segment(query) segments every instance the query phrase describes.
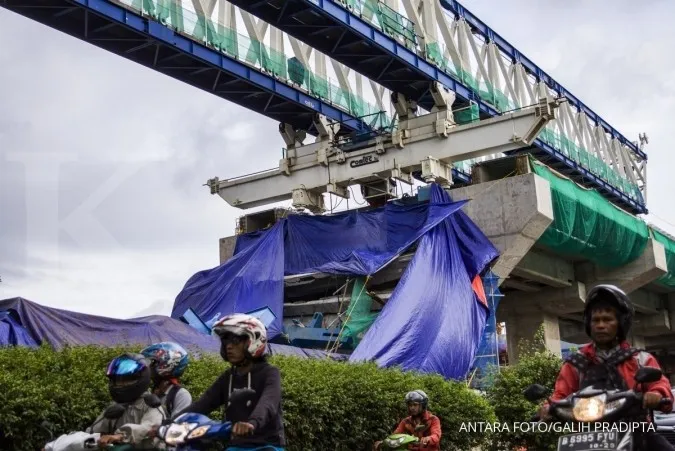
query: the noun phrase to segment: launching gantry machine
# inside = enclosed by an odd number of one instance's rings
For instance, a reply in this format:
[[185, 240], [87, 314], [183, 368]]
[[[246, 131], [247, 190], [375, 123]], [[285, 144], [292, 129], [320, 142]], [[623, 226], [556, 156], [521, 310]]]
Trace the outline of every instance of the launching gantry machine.
[[360, 185], [365, 199], [395, 197], [391, 181], [396, 180], [412, 186], [414, 178], [427, 183], [435, 182], [448, 189], [453, 183], [452, 170], [453, 162], [489, 156], [497, 156], [529, 148], [548, 122], [555, 118], [556, 109], [565, 99], [553, 99], [543, 84], [539, 88], [536, 104], [497, 116], [462, 125], [456, 124], [452, 108], [456, 93], [435, 82], [430, 87], [435, 106], [429, 114], [416, 115], [418, 109], [415, 103], [396, 93], [392, 93], [392, 100], [398, 120], [397, 126], [390, 131], [372, 134], [364, 139], [338, 137], [340, 123], [332, 123], [322, 116], [315, 117], [314, 122], [318, 135], [314, 143], [303, 144], [306, 134], [281, 123], [279, 129], [287, 148], [278, 168], [232, 179], [221, 180], [217, 177], [206, 182], [213, 194], [217, 194], [232, 206], [247, 209], [291, 199], [293, 208], [309, 210], [317, 215], [326, 211], [322, 194], [329, 193], [346, 199], [350, 198], [350, 186]]

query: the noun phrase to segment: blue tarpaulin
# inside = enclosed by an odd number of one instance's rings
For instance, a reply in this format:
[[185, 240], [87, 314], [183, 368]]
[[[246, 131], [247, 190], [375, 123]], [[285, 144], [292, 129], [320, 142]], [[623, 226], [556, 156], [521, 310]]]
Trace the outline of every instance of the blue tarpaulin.
[[16, 346], [37, 347], [38, 345], [27, 330], [21, 325], [20, 321], [15, 320], [12, 312], [6, 311], [2, 311], [0, 314], [0, 347], [11, 346]]
[[[134, 346], [144, 346], [163, 341], [170, 341], [178, 343], [193, 353], [219, 353], [220, 341], [215, 337], [201, 333], [181, 321], [169, 317], [157, 315], [126, 320], [102, 317], [43, 306], [22, 298], [14, 298], [0, 301], [0, 346], [27, 346], [34, 347], [44, 342], [57, 349], [67, 345]], [[319, 358], [326, 357], [327, 353], [319, 350], [305, 349], [269, 343], [267, 352], [271, 355], [290, 355], [308, 358]], [[343, 360], [347, 357], [340, 355], [330, 355], [336, 360]], [[10, 324], [15, 335], [5, 332]]]
[[[349, 361], [376, 360], [380, 366], [400, 366], [404, 369], [441, 374], [448, 378], [459, 379], [464, 378], [472, 365], [483, 333], [487, 314], [486, 306], [475, 291], [472, 283], [489, 262], [498, 255], [497, 250], [462, 211], [450, 216], [423, 236], [412, 260], [385, 306], [352, 355]], [[436, 189], [431, 192], [431, 203], [447, 202], [450, 198], [444, 190]]]
[[405, 206], [389, 203], [384, 207], [364, 212], [349, 211], [329, 216], [292, 215], [278, 222], [268, 230], [239, 236], [234, 257], [218, 267], [197, 273], [188, 280], [175, 302], [171, 317], [178, 318], [190, 307], [206, 322], [219, 315], [249, 311], [268, 305], [277, 318], [270, 328], [270, 337], [282, 332], [284, 276], [314, 272], [362, 276], [374, 274], [419, 240], [418, 249], [409, 267], [380, 315], [355, 351], [353, 359], [377, 360], [382, 366], [399, 365], [455, 378], [464, 377], [473, 360], [485, 322], [485, 308], [480, 305], [472, 288], [472, 281], [498, 255], [498, 251], [461, 209], [465, 202], [452, 202], [447, 192], [432, 184], [430, 203]]

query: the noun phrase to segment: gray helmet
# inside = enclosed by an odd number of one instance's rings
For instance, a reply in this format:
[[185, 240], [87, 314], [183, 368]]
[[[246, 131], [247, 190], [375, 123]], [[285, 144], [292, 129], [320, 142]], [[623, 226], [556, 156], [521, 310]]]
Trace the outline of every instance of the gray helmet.
[[428, 405], [428, 396], [424, 391], [420, 390], [415, 390], [406, 394], [405, 399], [405, 404], [412, 403], [420, 403], [423, 410], [426, 410]]

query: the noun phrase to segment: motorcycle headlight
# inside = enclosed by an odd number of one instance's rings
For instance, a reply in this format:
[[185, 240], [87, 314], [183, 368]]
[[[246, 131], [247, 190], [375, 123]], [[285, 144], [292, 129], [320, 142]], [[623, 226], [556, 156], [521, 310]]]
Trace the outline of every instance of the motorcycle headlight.
[[175, 424], [170, 425], [164, 437], [164, 441], [171, 446], [176, 446], [183, 443], [191, 429], [198, 425], [194, 424], [190, 424], [186, 423], [177, 424], [173, 423]]
[[203, 436], [208, 432], [211, 426], [209, 425], [205, 425], [192, 430], [186, 438], [190, 440], [202, 437]]
[[606, 394], [596, 396], [587, 398], [577, 398], [574, 404], [573, 413], [575, 420], [582, 422], [592, 422], [596, 421], [604, 416], [606, 412], [606, 403], [605, 405]]

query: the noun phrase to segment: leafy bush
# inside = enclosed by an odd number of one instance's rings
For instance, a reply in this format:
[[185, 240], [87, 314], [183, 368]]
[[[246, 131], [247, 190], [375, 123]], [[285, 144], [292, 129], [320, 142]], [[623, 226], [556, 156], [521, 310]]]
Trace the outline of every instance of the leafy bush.
[[[487, 401], [460, 383], [448, 382], [437, 376], [423, 376], [395, 370], [382, 370], [371, 364], [347, 364], [324, 360], [307, 360], [288, 357], [274, 356], [270, 361], [281, 369], [284, 417], [290, 450], [370, 450], [373, 442], [387, 436], [406, 413], [402, 398], [407, 391], [418, 388], [425, 390], [430, 395], [430, 409], [441, 418], [443, 429], [442, 450], [464, 450], [487, 443], [488, 436], [478, 433], [470, 434], [459, 430], [462, 422], [495, 422], [494, 412]], [[55, 351], [45, 346], [36, 350], [21, 348], [0, 348], [0, 449], [17, 451], [41, 449], [49, 437], [41, 425], [44, 420], [53, 423], [56, 434], [85, 429], [109, 402], [104, 369], [109, 361], [124, 350], [120, 348], [76, 347]], [[199, 360], [193, 360], [182, 381], [196, 399], [227, 366], [217, 356], [202, 356]]]
[[493, 406], [500, 425], [508, 425], [508, 430], [502, 428], [495, 432], [493, 450], [512, 449], [523, 445], [529, 449], [544, 450], [550, 449], [555, 450], [559, 434], [538, 432], [523, 432], [513, 427], [514, 423], [528, 422], [538, 410], [538, 405], [530, 402], [525, 399], [523, 392], [529, 385], [537, 383], [552, 389], [563, 361], [556, 355], [547, 350], [543, 344], [543, 330], [539, 330], [533, 343], [525, 341], [519, 343], [519, 359], [517, 364], [503, 368], [495, 379], [495, 384], [488, 390], [487, 398]]

